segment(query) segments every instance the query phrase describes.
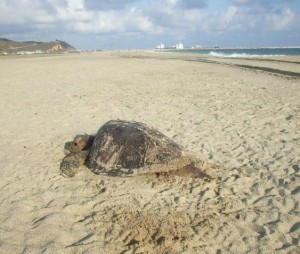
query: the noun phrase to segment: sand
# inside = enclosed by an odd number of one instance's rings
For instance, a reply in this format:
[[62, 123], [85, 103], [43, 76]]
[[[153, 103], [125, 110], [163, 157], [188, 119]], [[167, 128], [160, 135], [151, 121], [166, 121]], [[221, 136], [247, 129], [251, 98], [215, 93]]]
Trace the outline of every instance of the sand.
[[[300, 155], [300, 80], [297, 76], [300, 72], [300, 57], [290, 57], [255, 59], [227, 59], [175, 54], [162, 54], [147, 52], [98, 52], [98, 53], [33, 57], [1, 57], [0, 62], [0, 205], [0, 253], [200, 253], [299, 253], [300, 219], [299, 215], [300, 187], [299, 181]], [[178, 176], [162, 177], [142, 175], [127, 178], [94, 175], [84, 166], [74, 178], [64, 178], [59, 173], [59, 164], [64, 155], [64, 144], [77, 134], [94, 133], [106, 122], [112, 119], [139, 121], [157, 129], [181, 145], [188, 154], [199, 160], [197, 165], [213, 178], [209, 181]], [[265, 67], [264, 71], [244, 67], [248, 66]]]

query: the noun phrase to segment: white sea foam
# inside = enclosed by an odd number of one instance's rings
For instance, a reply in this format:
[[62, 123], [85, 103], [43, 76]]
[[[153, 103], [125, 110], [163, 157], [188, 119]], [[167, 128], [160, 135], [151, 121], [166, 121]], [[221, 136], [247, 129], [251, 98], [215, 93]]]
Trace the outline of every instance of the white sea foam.
[[259, 57], [268, 57], [281, 56], [285, 56], [283, 55], [262, 55], [254, 54], [240, 53], [224, 54], [225, 53], [211, 51], [208, 55], [216, 57], [231, 58], [242, 58]]

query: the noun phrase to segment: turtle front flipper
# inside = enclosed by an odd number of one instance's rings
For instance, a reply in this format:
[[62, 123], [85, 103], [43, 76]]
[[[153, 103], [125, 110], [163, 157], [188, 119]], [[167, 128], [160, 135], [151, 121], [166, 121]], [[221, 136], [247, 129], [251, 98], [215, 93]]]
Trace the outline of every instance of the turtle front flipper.
[[68, 154], [65, 156], [60, 164], [60, 168], [61, 174], [62, 175], [66, 177], [73, 177], [79, 170], [80, 166], [84, 164], [86, 159], [87, 159], [89, 152], [88, 150], [84, 150], [76, 153], [72, 153]]

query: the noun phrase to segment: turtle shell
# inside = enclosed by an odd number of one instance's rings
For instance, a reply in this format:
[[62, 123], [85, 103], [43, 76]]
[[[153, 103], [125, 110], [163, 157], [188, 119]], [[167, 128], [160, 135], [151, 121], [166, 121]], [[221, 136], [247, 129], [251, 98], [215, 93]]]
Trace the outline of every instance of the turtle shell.
[[119, 173], [131, 174], [135, 168], [139, 168], [146, 165], [157, 164], [164, 164], [182, 155], [182, 151], [181, 147], [169, 138], [160, 132], [141, 123], [118, 120], [112, 120], [103, 125], [98, 131], [96, 135], [90, 151], [89, 157], [87, 162], [88, 166], [93, 172], [98, 174], [102, 173], [121, 174]]

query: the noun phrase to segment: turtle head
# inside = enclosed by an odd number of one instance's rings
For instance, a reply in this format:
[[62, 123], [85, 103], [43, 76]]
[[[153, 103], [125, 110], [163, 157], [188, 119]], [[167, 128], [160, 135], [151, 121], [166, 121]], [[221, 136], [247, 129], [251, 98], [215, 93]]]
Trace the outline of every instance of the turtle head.
[[88, 149], [86, 148], [89, 142], [90, 136], [87, 134], [83, 135], [78, 135], [75, 137], [68, 150], [73, 153], [79, 152], [83, 150], [84, 150]]

